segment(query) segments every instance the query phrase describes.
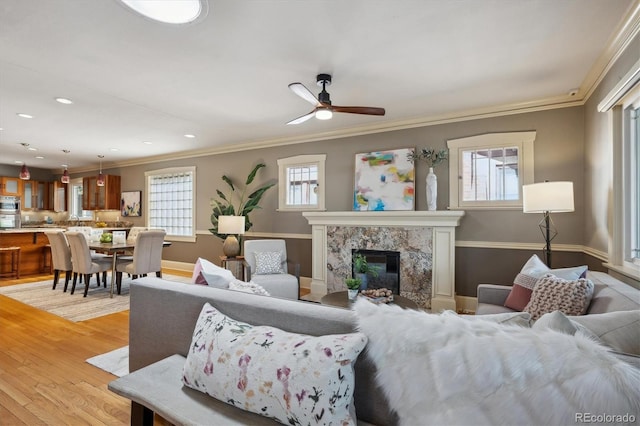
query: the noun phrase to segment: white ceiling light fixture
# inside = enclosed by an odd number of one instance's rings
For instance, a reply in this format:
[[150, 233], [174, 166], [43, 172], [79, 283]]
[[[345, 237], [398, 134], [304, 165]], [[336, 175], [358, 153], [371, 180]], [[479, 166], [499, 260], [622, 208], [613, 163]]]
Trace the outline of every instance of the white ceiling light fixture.
[[17, 113], [17, 117], [18, 116], [22, 118], [31, 119], [34, 117], [32, 115], [24, 113]]
[[315, 114], [315, 118], [321, 120], [326, 120], [331, 119], [333, 114], [331, 110], [327, 108], [320, 108], [316, 110]]
[[184, 137], [188, 138], [192, 138], [191, 139], [196, 137], [195, 135], [191, 134], [185, 134]]
[[58, 97], [54, 99], [59, 103], [67, 105], [73, 104], [73, 101], [69, 99], [61, 97]]
[[125, 5], [139, 14], [152, 20], [173, 25], [187, 24], [202, 20], [208, 14], [208, 4], [207, 0], [118, 0]]

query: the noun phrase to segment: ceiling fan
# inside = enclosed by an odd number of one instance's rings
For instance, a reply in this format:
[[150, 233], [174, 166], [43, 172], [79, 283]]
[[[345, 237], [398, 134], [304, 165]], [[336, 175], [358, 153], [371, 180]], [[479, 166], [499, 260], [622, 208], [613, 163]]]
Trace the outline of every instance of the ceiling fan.
[[381, 116], [385, 115], [385, 109], [376, 107], [348, 106], [340, 106], [332, 105], [329, 94], [325, 88], [331, 84], [332, 77], [328, 74], [317, 74], [317, 84], [323, 88], [317, 97], [308, 89], [302, 84], [298, 82], [292, 83], [288, 86], [292, 91], [303, 99], [316, 106], [312, 111], [302, 116], [288, 122], [287, 125], [294, 124], [300, 124], [315, 116], [317, 119], [324, 120], [332, 118], [333, 112], [337, 112]]

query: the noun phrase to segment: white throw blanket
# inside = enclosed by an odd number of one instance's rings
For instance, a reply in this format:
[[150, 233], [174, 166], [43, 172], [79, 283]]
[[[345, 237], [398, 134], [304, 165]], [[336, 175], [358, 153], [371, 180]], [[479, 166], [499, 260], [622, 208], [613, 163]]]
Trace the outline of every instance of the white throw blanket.
[[[354, 306], [360, 330], [369, 338], [367, 352], [377, 365], [379, 383], [385, 392], [391, 407], [397, 412], [403, 425], [576, 425], [589, 416], [634, 416], [636, 422], [640, 413], [640, 371], [614, 357], [610, 352], [581, 333], [573, 336], [549, 330], [540, 331], [516, 326], [499, 324], [478, 318], [464, 319], [451, 312], [438, 315], [400, 309], [396, 306], [375, 305], [360, 299]], [[624, 417], [602, 417], [601, 424], [624, 423]]]

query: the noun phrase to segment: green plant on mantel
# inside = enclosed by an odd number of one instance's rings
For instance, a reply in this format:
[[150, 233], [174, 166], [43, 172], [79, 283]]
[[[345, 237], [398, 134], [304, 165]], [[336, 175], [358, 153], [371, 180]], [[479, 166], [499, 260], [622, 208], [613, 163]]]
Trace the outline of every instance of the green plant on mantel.
[[348, 278], [346, 279], [345, 280], [345, 285], [351, 290], [357, 290], [360, 288], [361, 284], [361, 280], [358, 278]]
[[448, 160], [448, 150], [444, 149], [438, 151], [432, 148], [423, 148], [414, 153], [410, 153], [407, 155], [409, 160], [418, 161], [423, 161], [427, 163], [428, 167], [434, 167], [440, 163]]
[[[230, 192], [226, 194], [219, 190], [215, 190], [219, 199], [212, 198], [210, 203], [213, 210], [211, 216], [211, 222], [213, 226], [209, 230], [212, 234], [224, 240], [228, 235], [218, 233], [218, 216], [231, 216], [236, 215], [245, 217], [245, 231], [248, 231], [253, 225], [249, 218], [249, 214], [254, 210], [260, 208], [259, 204], [265, 192], [270, 188], [276, 184], [274, 183], [266, 184], [253, 191], [247, 196], [248, 191], [255, 178], [258, 171], [266, 165], [261, 163], [256, 165], [247, 177], [242, 193], [238, 196], [236, 192], [237, 188], [232, 179], [225, 175], [222, 176], [222, 180], [229, 186]], [[238, 202], [237, 207], [234, 207], [235, 198], [238, 198]]]

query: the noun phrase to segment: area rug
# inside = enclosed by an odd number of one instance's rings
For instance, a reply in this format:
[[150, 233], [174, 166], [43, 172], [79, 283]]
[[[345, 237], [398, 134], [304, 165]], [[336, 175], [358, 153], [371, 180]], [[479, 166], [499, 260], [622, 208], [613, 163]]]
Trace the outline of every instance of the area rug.
[[86, 362], [112, 374], [118, 377], [121, 377], [129, 373], [129, 367], [128, 363], [129, 359], [129, 347], [126, 346], [88, 359], [87, 358]]
[[[132, 280], [123, 275], [122, 290], [120, 295], [114, 294], [113, 298], [109, 298], [110, 278], [107, 279], [107, 288], [96, 286], [95, 275], [91, 282], [87, 298], [83, 297], [84, 284], [77, 284], [75, 294], [70, 294], [71, 283], [67, 292], [63, 292], [64, 280], [60, 280], [56, 289], [52, 291], [52, 279], [33, 283], [0, 287], [0, 294], [34, 307], [54, 314], [74, 322], [82, 321], [122, 311], [129, 309], [129, 286]], [[163, 278], [167, 280], [187, 283], [190, 282], [190, 277], [179, 276], [164, 274]]]

